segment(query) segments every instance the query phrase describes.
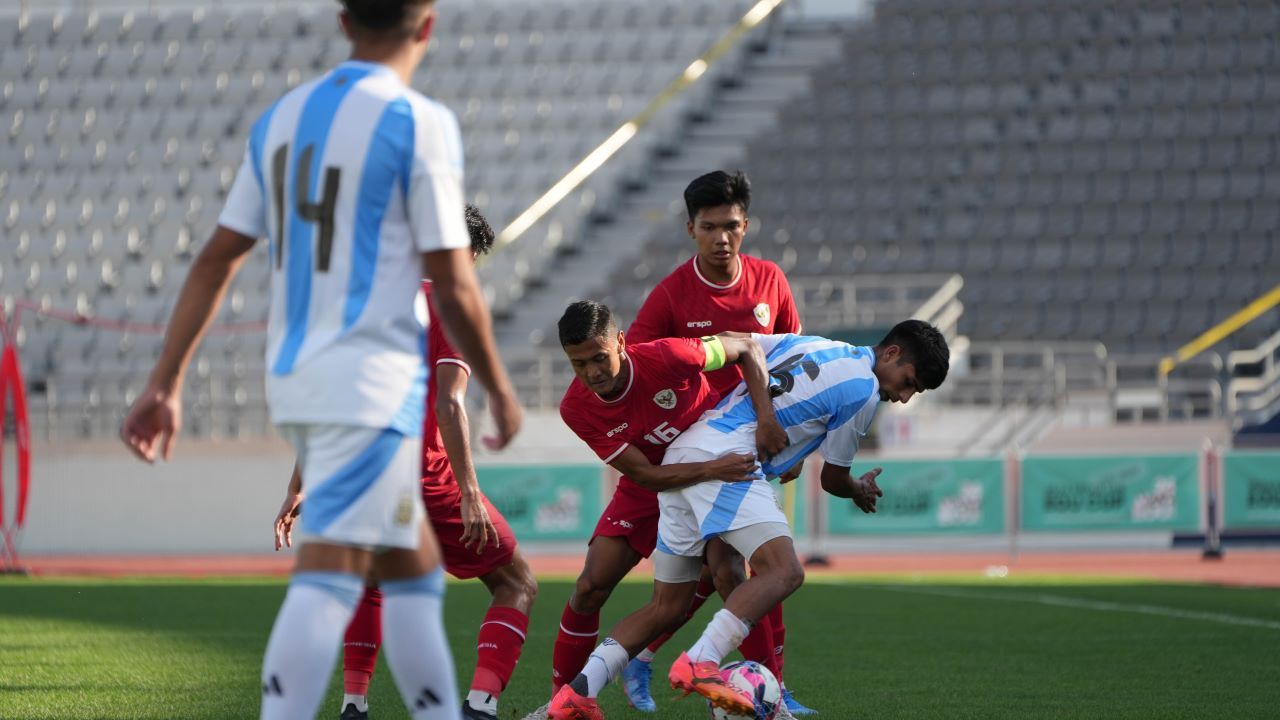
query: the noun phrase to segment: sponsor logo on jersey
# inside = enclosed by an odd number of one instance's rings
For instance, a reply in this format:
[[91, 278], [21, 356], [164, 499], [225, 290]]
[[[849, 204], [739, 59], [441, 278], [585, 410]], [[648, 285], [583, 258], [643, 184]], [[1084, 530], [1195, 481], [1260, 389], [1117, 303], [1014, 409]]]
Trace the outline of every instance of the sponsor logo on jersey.
[[625, 430], [629, 427], [629, 424], [625, 422], [619, 426], [614, 428], [607, 433], [607, 437], [611, 438]]
[[633, 529], [634, 525], [626, 520], [616, 520], [614, 524], [627, 529]]
[[676, 395], [672, 389], [665, 389], [658, 392], [653, 398], [654, 402], [660, 407], [668, 410], [672, 409], [676, 406], [677, 400]]
[[712, 326], [712, 321], [706, 320], [702, 321], [691, 321], [687, 322], [687, 328], [706, 328]]
[[756, 320], [763, 328], [768, 328], [771, 314], [770, 308], [768, 304], [762, 302], [754, 308], [753, 313]]

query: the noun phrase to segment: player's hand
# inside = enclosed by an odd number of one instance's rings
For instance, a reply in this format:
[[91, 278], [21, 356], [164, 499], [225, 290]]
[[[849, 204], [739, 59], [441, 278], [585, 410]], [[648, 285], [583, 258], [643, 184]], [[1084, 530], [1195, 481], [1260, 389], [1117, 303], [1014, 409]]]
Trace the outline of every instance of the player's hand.
[[733, 453], [707, 462], [709, 474], [712, 479], [728, 482], [742, 482], [751, 481], [758, 478], [756, 458], [750, 454], [741, 454]]
[[479, 495], [463, 494], [460, 505], [461, 514], [464, 530], [460, 539], [466, 549], [471, 550], [473, 545], [477, 555], [481, 554], [487, 545], [491, 542], [494, 548], [500, 547], [500, 538], [484, 504], [481, 500]]
[[482, 441], [489, 450], [500, 450], [508, 445], [520, 429], [523, 417], [523, 410], [513, 391], [505, 394], [491, 394], [489, 399], [490, 413], [494, 421], [496, 435], [483, 437]]
[[181, 427], [181, 390], [171, 392], [149, 384], [130, 409], [121, 426], [120, 438], [135, 456], [148, 463], [154, 463], [158, 453], [166, 461], [170, 459], [174, 439]]
[[875, 480], [878, 475], [882, 472], [882, 468], [877, 467], [861, 476], [854, 484], [854, 490], [852, 497], [854, 504], [865, 513], [875, 513], [877, 498], [883, 496], [883, 492], [878, 486]]
[[297, 518], [301, 510], [302, 502], [304, 497], [302, 493], [288, 493], [274, 522], [275, 550], [279, 551], [283, 546], [292, 547], [292, 532]]
[[800, 477], [803, 473], [803, 467], [804, 461], [802, 460], [778, 477], [780, 484], [786, 484]]
[[775, 418], [764, 418], [757, 424], [756, 439], [757, 450], [760, 458], [766, 460], [775, 456], [784, 450], [790, 443], [788, 435]]

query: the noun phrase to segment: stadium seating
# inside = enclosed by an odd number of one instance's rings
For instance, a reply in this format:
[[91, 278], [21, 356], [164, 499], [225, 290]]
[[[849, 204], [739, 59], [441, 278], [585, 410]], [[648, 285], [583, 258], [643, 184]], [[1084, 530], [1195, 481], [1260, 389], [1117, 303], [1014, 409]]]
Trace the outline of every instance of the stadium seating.
[[[243, 151], [248, 129], [262, 108], [284, 92], [345, 58], [349, 45], [337, 32], [334, 10], [287, 2], [266, 10], [241, 6], [201, 7], [172, 2], [136, 3], [137, 10], [0, 12], [0, 237], [4, 238], [0, 296], [140, 325], [163, 324], [194, 253], [212, 228]], [[468, 194], [499, 230], [658, 92], [742, 15], [746, 0], [625, 0], [617, 2], [489, 0], [450, 4], [416, 86], [457, 111], [463, 130], [468, 166]], [[143, 378], [137, 374], [160, 347], [155, 334], [86, 328], [28, 316], [17, 336], [26, 373], [43, 392], [32, 393], [36, 406], [49, 405], [53, 433], [109, 434]], [[192, 428], [200, 434], [239, 432], [238, 410], [255, 415], [254, 425], [264, 427], [261, 405], [262, 333], [234, 339], [210, 339], [201, 350], [194, 401], [230, 408], [221, 427]], [[252, 324], [265, 320], [268, 282], [264, 247], [257, 261], [248, 263], [234, 286], [220, 321]], [[577, 208], [562, 214], [562, 226], [572, 230]], [[106, 385], [119, 386], [118, 396], [104, 394]]]
[[[874, 19], [847, 29], [842, 56], [813, 73], [813, 92], [785, 107], [775, 127], [752, 140], [742, 166], [753, 179], [755, 229], [747, 250], [780, 263], [795, 283], [822, 274], [957, 272], [964, 276], [962, 332], [976, 339], [1102, 340], [1112, 354], [1164, 352], [1181, 345], [1274, 285], [1280, 274], [1280, 50], [1276, 44], [1280, 15], [1274, 3], [1134, 2], [1008, 2], [997, 0], [896, 0], [876, 3]], [[645, 240], [644, 263], [619, 265], [585, 295], [608, 297], [624, 317], [632, 316], [651, 286], [691, 252], [674, 219]], [[1280, 327], [1273, 314], [1231, 338], [1227, 346], [1251, 347]]]

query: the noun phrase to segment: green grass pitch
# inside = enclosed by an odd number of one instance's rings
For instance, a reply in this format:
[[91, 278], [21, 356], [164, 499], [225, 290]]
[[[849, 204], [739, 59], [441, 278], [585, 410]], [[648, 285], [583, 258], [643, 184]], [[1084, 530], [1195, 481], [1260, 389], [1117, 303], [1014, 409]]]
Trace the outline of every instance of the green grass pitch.
[[[1275, 718], [1280, 704], [1280, 590], [1054, 580], [1033, 583], [881, 580], [813, 581], [786, 605], [788, 684], [802, 701], [821, 710], [820, 718]], [[257, 717], [259, 662], [285, 585], [279, 580], [50, 580], [0, 579], [0, 718], [228, 719]], [[571, 586], [566, 582], [544, 582], [521, 663], [503, 700], [502, 718], [518, 717], [546, 700], [551, 649], [559, 614]], [[448, 589], [447, 624], [461, 683], [471, 677], [476, 629], [488, 599], [479, 583], [453, 583]], [[406, 718], [384, 665], [380, 665], [371, 693], [371, 718]], [[704, 704], [692, 697], [675, 702], [673, 691], [654, 679], [660, 718], [707, 718]], [[626, 583], [613, 594], [602, 621], [605, 628], [648, 598], [648, 585]], [[659, 656], [660, 675], [678, 650], [690, 644], [711, 613], [708, 607]], [[602, 695], [608, 718], [639, 718], [615, 686]], [[341, 674], [336, 670], [322, 717], [337, 718]]]

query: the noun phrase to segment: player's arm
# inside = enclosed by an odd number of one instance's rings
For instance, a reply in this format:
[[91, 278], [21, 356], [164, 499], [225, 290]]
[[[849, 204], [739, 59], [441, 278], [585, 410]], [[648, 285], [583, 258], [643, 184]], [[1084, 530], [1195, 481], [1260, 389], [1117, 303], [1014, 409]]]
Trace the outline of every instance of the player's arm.
[[165, 460], [170, 457], [173, 439], [181, 427], [181, 390], [190, 358], [215, 314], [230, 283], [252, 249], [256, 239], [220, 225], [193, 263], [169, 321], [162, 350], [145, 389], [134, 404], [121, 426], [121, 438], [137, 457], [148, 462], [154, 462], [158, 449]]
[[707, 344], [708, 362], [707, 371], [717, 369], [715, 353], [722, 353], [722, 361], [718, 365], [735, 364], [740, 366], [757, 418], [756, 443], [761, 459], [767, 459], [779, 453], [789, 445], [789, 438], [777, 419], [770, 394], [766, 356], [759, 342], [751, 335], [727, 332], [704, 340]]
[[301, 510], [301, 505], [304, 499], [301, 474], [298, 466], [295, 462], [288, 486], [285, 499], [276, 517], [274, 525], [275, 537], [275, 550], [280, 550], [282, 546], [292, 547], [292, 531], [296, 520]]
[[465, 403], [465, 398], [469, 375], [466, 367], [455, 363], [442, 362], [436, 365], [433, 372], [437, 395], [433, 408], [446, 454], [459, 487], [462, 519], [464, 530], [461, 540], [469, 550], [474, 542], [476, 552], [480, 553], [491, 540], [496, 548], [501, 540], [484, 505], [472, 457], [469, 438], [469, 424]]
[[728, 482], [742, 482], [757, 478], [755, 457], [748, 454], [730, 454], [707, 462], [653, 465], [640, 450], [629, 445], [607, 464], [644, 488], [656, 492], [678, 489], [702, 482], [716, 480]]
[[833, 496], [852, 499], [857, 507], [867, 513], [876, 513], [876, 499], [884, 495], [875, 480], [883, 470], [877, 467], [855, 479], [852, 475], [850, 467], [838, 465], [828, 461], [824, 463], [820, 476], [822, 489]]
[[424, 253], [424, 270], [433, 283], [433, 295], [449, 338], [468, 363], [489, 396], [490, 408], [496, 426], [497, 436], [485, 442], [495, 449], [505, 446], [518, 431], [521, 423], [522, 411], [510, 380], [498, 356], [491, 328], [489, 312], [474, 271], [469, 249], [460, 248]]

